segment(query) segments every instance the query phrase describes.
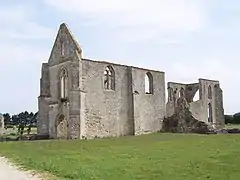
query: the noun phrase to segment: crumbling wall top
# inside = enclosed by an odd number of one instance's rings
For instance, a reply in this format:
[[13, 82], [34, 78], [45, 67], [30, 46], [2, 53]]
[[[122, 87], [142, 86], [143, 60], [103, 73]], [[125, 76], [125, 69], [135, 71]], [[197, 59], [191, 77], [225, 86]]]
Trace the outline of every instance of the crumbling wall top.
[[165, 74], [165, 72], [157, 70], [152, 69], [142, 68], [134, 66], [130, 66], [122, 64], [115, 63], [107, 61], [97, 60], [95, 60], [83, 58], [82, 61], [88, 61], [98, 63], [107, 64], [115, 66], [118, 66], [129, 67], [141, 70], [152, 72], [156, 72], [160, 73]]

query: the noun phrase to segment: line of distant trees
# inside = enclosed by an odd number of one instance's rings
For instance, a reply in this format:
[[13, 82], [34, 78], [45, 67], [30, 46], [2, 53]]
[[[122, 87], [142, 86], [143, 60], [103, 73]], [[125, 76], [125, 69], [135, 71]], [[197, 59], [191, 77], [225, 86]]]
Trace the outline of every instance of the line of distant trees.
[[225, 124], [240, 124], [240, 112], [238, 113], [237, 113], [233, 115], [225, 115]]
[[[10, 128], [12, 128], [14, 126], [19, 126], [20, 124], [26, 126], [36, 127], [37, 121], [37, 114], [38, 112], [35, 113], [26, 111], [24, 112], [20, 112], [22, 113], [12, 115], [12, 116], [8, 113], [3, 114], [4, 118], [5, 127]], [[233, 115], [225, 115], [225, 124], [240, 124], [240, 112]]]
[[38, 112], [35, 113], [26, 111], [24, 112], [22, 112], [18, 114], [11, 115], [8, 113], [3, 114], [5, 126], [5, 128], [13, 128], [15, 126], [24, 125], [22, 126], [27, 126], [36, 127], [37, 121], [37, 114]]

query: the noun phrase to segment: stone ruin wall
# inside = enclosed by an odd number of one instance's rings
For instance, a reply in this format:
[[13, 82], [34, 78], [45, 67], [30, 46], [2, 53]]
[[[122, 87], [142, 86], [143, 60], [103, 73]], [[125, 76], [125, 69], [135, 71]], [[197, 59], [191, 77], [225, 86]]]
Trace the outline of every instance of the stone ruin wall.
[[[166, 105], [165, 100], [165, 77], [164, 72], [157, 72], [145, 69], [99, 61], [94, 61], [82, 58], [82, 50], [65, 24], [62, 24], [57, 35], [48, 63], [43, 63], [40, 84], [40, 88], [38, 122], [38, 134], [47, 135], [55, 139], [57, 135], [57, 128], [56, 122], [62, 114], [67, 122], [67, 136], [70, 138], [81, 138], [85, 137], [92, 138], [98, 136], [102, 137], [127, 135], [132, 134], [136, 135], [156, 131], [161, 129], [161, 123], [164, 117], [169, 117], [175, 114], [177, 104], [176, 103], [179, 97], [184, 97], [194, 118], [201, 121], [216, 125], [222, 125], [224, 122], [224, 112], [222, 98], [222, 91], [218, 81], [199, 79], [199, 83], [185, 84], [170, 82], [168, 84], [168, 101]], [[103, 91], [103, 85], [104, 69], [110, 65], [115, 73], [116, 89], [113, 91]], [[67, 102], [61, 102], [60, 95], [60, 75], [63, 69], [67, 71]], [[144, 77], [148, 71], [153, 75], [153, 83], [154, 90], [152, 94], [144, 94]], [[211, 117], [209, 121], [208, 117], [208, 107], [209, 103], [211, 107]], [[194, 99], [195, 94], [199, 94], [199, 100]]]
[[168, 98], [166, 108], [166, 117], [169, 117], [176, 113], [175, 112], [177, 107], [177, 100], [181, 97], [185, 98], [189, 106], [189, 109], [195, 119], [202, 121], [214, 127], [220, 127], [224, 125], [224, 113], [223, 104], [222, 91], [220, 87], [219, 81], [210, 80], [206, 79], [199, 79], [199, 83], [185, 84], [172, 82], [168, 82], [167, 86], [168, 94]]
[[[65, 24], [62, 24], [57, 35], [48, 63], [43, 63], [40, 84], [40, 95], [38, 98], [39, 109], [38, 118], [38, 135], [48, 135], [52, 138], [59, 138], [58, 127], [65, 127], [61, 136], [73, 139], [83, 138], [106, 137], [110, 136], [135, 135], [159, 131], [161, 128], [161, 122], [165, 115], [165, 73], [146, 69], [100, 61], [95, 61], [82, 58], [82, 51], [78, 44], [70, 32]], [[105, 89], [104, 79], [106, 78], [104, 73], [107, 69], [111, 69], [112, 76], [111, 81], [114, 85], [114, 89]], [[62, 72], [66, 72], [64, 78], [64, 86], [65, 98], [63, 103], [61, 95], [61, 82]], [[153, 93], [145, 93], [145, 78], [147, 74], [149, 87], [153, 87]], [[64, 124], [60, 122], [65, 121], [68, 122]]]
[[0, 135], [3, 134], [4, 128], [4, 118], [2, 114], [0, 114]]

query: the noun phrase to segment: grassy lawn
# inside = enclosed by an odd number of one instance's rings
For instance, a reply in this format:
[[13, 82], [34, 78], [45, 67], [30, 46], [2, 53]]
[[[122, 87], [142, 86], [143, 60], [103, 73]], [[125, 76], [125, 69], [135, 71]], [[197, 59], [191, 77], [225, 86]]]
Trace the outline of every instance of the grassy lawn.
[[[36, 127], [32, 127], [31, 130], [30, 134], [36, 134], [37, 132], [37, 128]], [[27, 127], [25, 127], [24, 130], [24, 134], [27, 134]]]
[[[6, 137], [11, 139], [15, 139], [19, 136], [18, 131], [18, 129], [16, 128], [13, 130], [12, 128], [8, 128], [10, 129], [5, 130], [5, 133], [0, 135], [0, 138], [6, 138]], [[34, 127], [32, 128], [31, 129], [30, 135], [31, 134], [37, 134], [37, 129], [38, 128]], [[25, 127], [23, 134], [23, 135], [27, 135], [27, 127]]]
[[51, 173], [60, 179], [85, 180], [206, 180], [238, 180], [240, 176], [240, 135], [208, 135], [160, 134], [156, 134], [133, 137], [125, 137], [117, 139], [114, 138], [110, 139], [59, 141], [10, 142], [0, 143], [0, 154], [8, 157], [28, 168]]

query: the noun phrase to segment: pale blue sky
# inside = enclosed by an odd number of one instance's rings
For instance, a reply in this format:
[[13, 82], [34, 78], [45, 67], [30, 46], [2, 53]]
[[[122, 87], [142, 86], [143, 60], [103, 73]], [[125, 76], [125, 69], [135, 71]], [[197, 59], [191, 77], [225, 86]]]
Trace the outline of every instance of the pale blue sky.
[[150, 68], [166, 72], [166, 81], [173, 81], [186, 83], [197, 82], [198, 78], [218, 79], [224, 92], [224, 103], [225, 113], [232, 113], [240, 111], [240, 83], [238, 70], [240, 66], [240, 1], [233, 0], [109, 0], [22, 0], [0, 1], [0, 21], [1, 25], [0, 32], [0, 68], [0, 96], [0, 112], [18, 113], [22, 111], [37, 111], [37, 98], [39, 90], [41, 63], [47, 61], [60, 23], [65, 22], [76, 37], [83, 50], [83, 57], [99, 60], [106, 60], [118, 63]]

